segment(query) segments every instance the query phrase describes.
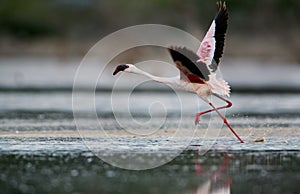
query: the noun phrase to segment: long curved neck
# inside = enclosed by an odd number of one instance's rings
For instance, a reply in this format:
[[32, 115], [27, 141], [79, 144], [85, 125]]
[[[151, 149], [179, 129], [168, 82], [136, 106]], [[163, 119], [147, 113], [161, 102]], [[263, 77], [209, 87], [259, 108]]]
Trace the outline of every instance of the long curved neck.
[[178, 79], [178, 77], [161, 77], [155, 76], [138, 68], [134, 66], [132, 66], [129, 72], [137, 74], [143, 75], [155, 81], [168, 84], [176, 84], [176, 82]]

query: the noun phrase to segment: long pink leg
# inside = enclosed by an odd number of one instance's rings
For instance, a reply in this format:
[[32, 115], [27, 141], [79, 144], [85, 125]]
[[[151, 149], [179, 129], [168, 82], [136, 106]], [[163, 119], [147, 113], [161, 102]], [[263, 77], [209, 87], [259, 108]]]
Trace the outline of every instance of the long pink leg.
[[228, 122], [227, 120], [219, 111], [212, 103], [209, 103], [209, 104], [213, 109], [213, 110], [217, 112], [219, 116], [223, 119], [223, 121], [231, 131], [238, 139], [241, 143], [245, 143], [244, 142], [238, 135], [231, 126]]
[[232, 105], [232, 103], [228, 100], [227, 100], [224, 98], [216, 94], [213, 94], [217, 97], [222, 100], [226, 102], [228, 104], [225, 106], [219, 107], [217, 108], [211, 103], [208, 104], [214, 109], [212, 109], [202, 112], [196, 114], [195, 123], [196, 125], [199, 121], [199, 119], [200, 115], [201, 115], [214, 111], [216, 111], [218, 114], [223, 120], [223, 121], [231, 131], [239, 140], [242, 144], [243, 143], [245, 142], [241, 139], [230, 125], [227, 120], [218, 110], [231, 107]]
[[[211, 109], [209, 110], [197, 113], [195, 116], [195, 124], [196, 126], [199, 122], [200, 118], [201, 115], [214, 111], [214, 109]], [[228, 105], [216, 108], [218, 110], [231, 107], [232, 106], [232, 102], [229, 102], [231, 101], [224, 99], [226, 98], [222, 98], [221, 96], [215, 94], [215, 96], [226, 102], [227, 104]]]

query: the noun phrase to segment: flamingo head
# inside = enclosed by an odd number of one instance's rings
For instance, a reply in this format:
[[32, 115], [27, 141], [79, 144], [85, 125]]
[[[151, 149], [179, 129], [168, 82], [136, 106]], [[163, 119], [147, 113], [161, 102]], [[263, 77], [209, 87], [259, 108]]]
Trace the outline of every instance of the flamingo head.
[[118, 65], [115, 70], [114, 69], [113, 75], [116, 75], [118, 72], [123, 71], [124, 71], [130, 67], [128, 64], [120, 64], [122, 65]]

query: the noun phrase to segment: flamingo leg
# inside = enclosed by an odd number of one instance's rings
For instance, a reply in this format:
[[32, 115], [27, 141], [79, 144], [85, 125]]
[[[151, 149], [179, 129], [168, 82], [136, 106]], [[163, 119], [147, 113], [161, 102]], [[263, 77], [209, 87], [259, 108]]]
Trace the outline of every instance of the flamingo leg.
[[220, 117], [221, 117], [223, 121], [231, 131], [238, 139], [241, 143], [245, 143], [244, 142], [238, 135], [231, 126], [228, 122], [227, 120], [219, 111], [212, 103], [209, 103], [209, 104], [213, 109], [213, 110], [217, 112]]
[[[220, 107], [215, 108], [218, 110], [231, 107], [232, 106], [232, 102], [231, 102], [228, 100], [227, 100], [224, 98], [216, 94], [214, 94], [215, 96], [224, 101], [228, 104], [227, 105]], [[210, 109], [202, 112], [197, 113], [195, 116], [195, 124], [196, 126], [199, 122], [200, 118], [201, 115], [214, 111], [214, 109]]]
[[195, 123], [196, 125], [199, 121], [199, 119], [200, 115], [201, 115], [214, 111], [216, 111], [218, 115], [222, 118], [223, 121], [231, 131], [238, 139], [241, 143], [245, 143], [244, 142], [238, 135], [231, 126], [228, 122], [226, 118], [218, 111], [221, 109], [228, 108], [232, 106], [232, 103], [228, 100], [227, 100], [224, 98], [216, 94], [212, 94], [214, 95], [220, 99], [226, 102], [227, 104], [226, 106], [218, 107], [216, 108], [210, 101], [209, 105], [213, 108], [206, 111], [201, 112], [196, 114]]

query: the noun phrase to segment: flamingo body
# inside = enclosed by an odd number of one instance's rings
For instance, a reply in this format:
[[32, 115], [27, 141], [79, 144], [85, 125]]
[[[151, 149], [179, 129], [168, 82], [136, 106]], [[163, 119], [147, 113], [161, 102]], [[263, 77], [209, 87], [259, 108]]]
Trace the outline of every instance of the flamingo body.
[[[195, 53], [183, 47], [172, 47], [168, 48], [169, 53], [180, 73], [180, 75], [175, 77], [160, 77], [152, 75], [138, 68], [132, 64], [123, 64], [118, 66], [112, 74], [115, 75], [121, 71], [143, 75], [155, 81], [176, 86], [186, 91], [195, 93], [212, 107], [212, 109], [202, 112], [196, 114], [195, 120], [195, 124], [198, 124], [200, 116], [212, 111], [216, 111], [230, 130], [239, 140], [242, 144], [243, 141], [237, 134], [229, 124], [227, 120], [218, 110], [231, 107], [232, 103], [221, 96], [230, 96], [230, 88], [227, 82], [221, 78], [217, 78], [216, 73], [220, 60], [222, 56], [227, 28], [228, 14], [225, 3], [219, 2], [217, 4], [218, 10], [217, 14], [203, 40], [197, 52]], [[209, 95], [213, 95], [227, 103], [227, 106], [217, 107], [214, 106], [208, 97]]]

